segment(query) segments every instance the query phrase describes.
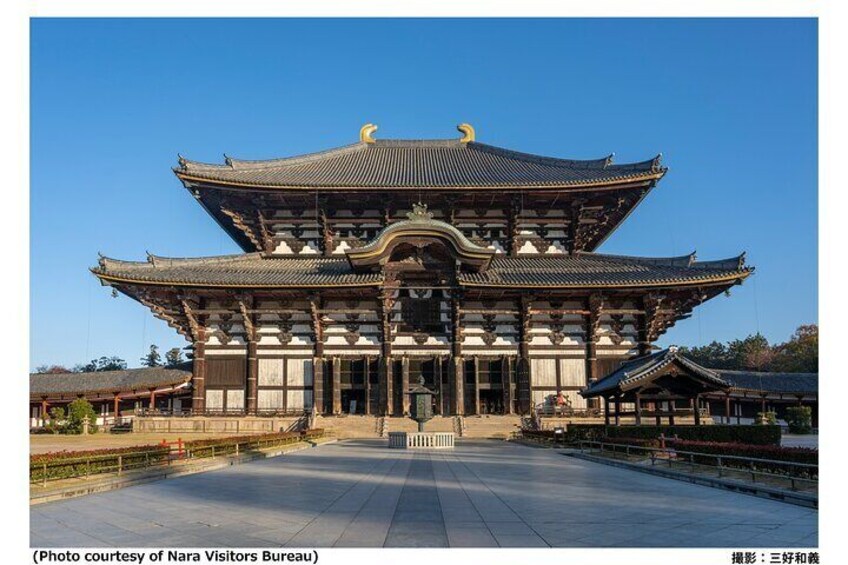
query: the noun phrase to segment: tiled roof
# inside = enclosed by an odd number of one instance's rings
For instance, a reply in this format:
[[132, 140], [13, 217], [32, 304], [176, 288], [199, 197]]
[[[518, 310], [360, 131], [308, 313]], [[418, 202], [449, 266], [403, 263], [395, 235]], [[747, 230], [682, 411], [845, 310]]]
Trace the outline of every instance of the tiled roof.
[[[609, 287], [635, 287], [732, 281], [746, 277], [751, 271], [744, 263], [743, 257], [723, 261], [697, 262], [692, 258], [646, 258], [580, 253], [572, 256], [494, 257], [488, 269], [481, 273], [458, 273], [459, 284], [471, 286], [579, 288], [600, 286]], [[98, 267], [91, 270], [100, 278], [113, 281], [194, 286], [247, 287], [282, 287], [367, 286], [381, 284], [381, 273], [356, 273], [345, 258], [288, 258], [250, 254], [188, 259], [173, 259], [150, 256], [146, 262], [133, 262], [102, 258]]]
[[226, 158], [223, 165], [201, 163], [181, 158], [175, 172], [183, 180], [200, 180], [244, 186], [288, 188], [469, 188], [504, 187], [582, 187], [661, 178], [667, 170], [659, 164], [659, 157], [642, 162], [612, 165], [611, 157], [592, 160], [569, 160], [528, 154], [474, 142], [464, 143], [458, 140], [378, 140], [372, 144], [363, 142], [307, 155], [269, 160], [251, 161]]
[[345, 258], [296, 258], [264, 257], [258, 253], [245, 254], [202, 258], [176, 259], [149, 256], [148, 262], [133, 262], [102, 258], [99, 266], [92, 271], [100, 278], [129, 282], [168, 283], [187, 286], [254, 287], [290, 287], [361, 286], [377, 284], [383, 279], [379, 273], [354, 273]]
[[603, 393], [624, 388], [628, 385], [646, 377], [672, 363], [677, 362], [697, 376], [719, 388], [727, 388], [728, 384], [721, 378], [716, 371], [702, 367], [679, 354], [676, 348], [670, 348], [624, 362], [620, 367], [607, 376], [597, 381], [580, 393], [584, 396], [589, 397], [596, 396]]
[[694, 255], [670, 258], [646, 258], [586, 253], [578, 253], [570, 256], [562, 255], [534, 257], [511, 257], [495, 256], [486, 272], [477, 273], [463, 273], [459, 275], [460, 283], [471, 286], [533, 287], [584, 287], [596, 285], [613, 286], [631, 286], [664, 285], [677, 283], [714, 282], [746, 278], [753, 269], [744, 265], [744, 254], [728, 260], [699, 262], [694, 260]]
[[30, 374], [30, 395], [50, 395], [65, 394], [69, 395], [101, 392], [101, 393], [124, 392], [173, 386], [188, 382], [192, 376], [191, 362], [181, 364], [177, 368], [154, 367], [113, 371], [49, 374]]
[[666, 366], [675, 360], [694, 373], [722, 388], [758, 392], [793, 394], [816, 394], [818, 390], [818, 373], [777, 373], [710, 369], [702, 366], [679, 354], [676, 348], [670, 348], [624, 362], [618, 369], [593, 384], [580, 394], [590, 397], [620, 388]]
[[729, 385], [735, 389], [750, 391], [758, 391], [774, 393], [806, 393], [813, 394], [818, 392], [818, 373], [782, 373], [723, 370], [715, 370]]

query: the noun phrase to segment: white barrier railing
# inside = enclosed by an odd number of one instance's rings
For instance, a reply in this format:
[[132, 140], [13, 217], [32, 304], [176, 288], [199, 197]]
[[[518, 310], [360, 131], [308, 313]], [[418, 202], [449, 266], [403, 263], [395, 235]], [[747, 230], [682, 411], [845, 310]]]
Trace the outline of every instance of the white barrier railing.
[[429, 448], [433, 449], [448, 448], [453, 448], [455, 444], [455, 434], [451, 432], [389, 432], [389, 447], [403, 449]]

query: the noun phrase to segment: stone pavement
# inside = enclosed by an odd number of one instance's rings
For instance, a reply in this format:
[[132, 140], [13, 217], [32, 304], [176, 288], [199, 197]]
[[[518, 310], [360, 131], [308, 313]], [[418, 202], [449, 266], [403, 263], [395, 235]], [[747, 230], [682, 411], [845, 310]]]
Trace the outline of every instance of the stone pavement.
[[253, 547], [276, 546], [313, 547], [505, 546], [530, 547], [817, 547], [817, 511], [565, 457], [555, 451], [496, 441], [461, 441], [454, 451], [417, 452], [386, 449], [384, 440], [353, 440], [221, 470], [31, 507], [31, 544], [35, 547]]

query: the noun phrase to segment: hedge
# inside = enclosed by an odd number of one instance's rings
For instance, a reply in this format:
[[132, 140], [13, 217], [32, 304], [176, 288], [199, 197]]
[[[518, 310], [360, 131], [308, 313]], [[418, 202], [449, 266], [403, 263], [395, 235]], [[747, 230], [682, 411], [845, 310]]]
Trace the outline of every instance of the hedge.
[[282, 445], [299, 442], [307, 439], [324, 436], [324, 429], [314, 429], [303, 432], [281, 432], [235, 436], [223, 438], [195, 440], [184, 442], [184, 449], [193, 457], [199, 457], [210, 456], [213, 451], [217, 456], [235, 452], [237, 443], [240, 450], [257, 448], [265, 444]]
[[[756, 459], [766, 459], [814, 465], [818, 465], [818, 449], [795, 447], [785, 447], [770, 445], [756, 445], [737, 443], [729, 443], [677, 440], [670, 440], [667, 444], [677, 450], [694, 452], [715, 455], [726, 455]], [[773, 464], [750, 460], [722, 459], [722, 465], [798, 476], [817, 477], [817, 469], [795, 468], [779, 464]], [[699, 458], [695, 455], [695, 461], [711, 465], [717, 465], [715, 457]]]
[[46, 479], [51, 480], [76, 477], [117, 471], [117, 457], [122, 456], [121, 465], [124, 470], [156, 463], [167, 459], [171, 449], [165, 446], [151, 445], [144, 445], [122, 448], [112, 448], [81, 451], [64, 451], [30, 455], [30, 481], [45, 481], [45, 463], [46, 465]]
[[781, 437], [780, 427], [767, 425], [677, 425], [608, 426], [601, 424], [568, 424], [566, 432], [566, 441], [591, 440], [597, 440], [620, 437], [646, 439], [657, 439], [662, 434], [667, 438], [677, 437], [684, 440], [714, 442], [739, 443], [757, 445], [779, 445]]
[[[154, 465], [166, 462], [173, 447], [166, 445], [144, 445], [122, 448], [89, 450], [83, 451], [65, 451], [31, 455], [30, 460], [30, 482], [68, 478], [118, 471], [118, 456], [121, 456], [121, 469], [126, 470]], [[250, 449], [271, 445], [295, 443], [324, 435], [324, 429], [317, 429], [304, 432], [284, 432], [187, 441], [183, 443], [184, 450], [192, 457], [210, 457], [214, 449], [215, 456], [235, 453], [237, 443], [240, 449]]]

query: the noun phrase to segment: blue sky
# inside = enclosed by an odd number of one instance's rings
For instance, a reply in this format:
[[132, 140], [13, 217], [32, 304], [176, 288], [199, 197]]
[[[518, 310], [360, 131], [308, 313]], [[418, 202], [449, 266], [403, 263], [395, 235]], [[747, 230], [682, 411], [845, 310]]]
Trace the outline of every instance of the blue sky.
[[593, 158], [615, 152], [617, 162], [644, 160], [662, 151], [670, 173], [599, 251], [650, 256], [680, 255], [696, 249], [701, 259], [725, 258], [745, 251], [758, 272], [728, 297], [718, 296], [669, 331], [659, 344], [693, 345], [742, 337], [759, 330], [771, 341], [785, 341], [799, 324], [817, 322], [817, 26], [815, 20], [767, 19], [723, 20], [210, 20], [35, 20], [31, 24], [31, 364], [76, 364], [101, 355], [121, 355], [133, 367], [152, 342], [165, 349], [187, 343], [141, 305], [123, 296], [116, 299], [89, 274], [99, 251], [116, 258], [143, 260], [146, 251], [165, 256], [201, 256], [240, 251], [181, 186], [171, 171], [178, 152], [192, 159], [221, 162], [223, 153], [249, 160], [318, 151], [356, 141], [359, 127], [369, 121], [380, 125], [379, 138], [456, 138], [456, 123], [473, 123], [479, 141], [523, 151], [568, 158]]

